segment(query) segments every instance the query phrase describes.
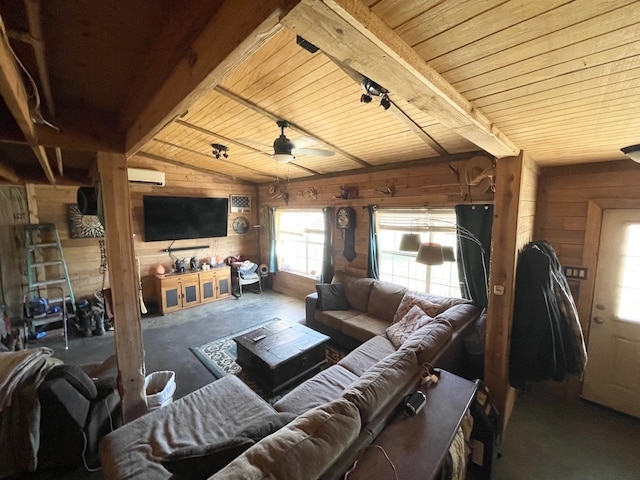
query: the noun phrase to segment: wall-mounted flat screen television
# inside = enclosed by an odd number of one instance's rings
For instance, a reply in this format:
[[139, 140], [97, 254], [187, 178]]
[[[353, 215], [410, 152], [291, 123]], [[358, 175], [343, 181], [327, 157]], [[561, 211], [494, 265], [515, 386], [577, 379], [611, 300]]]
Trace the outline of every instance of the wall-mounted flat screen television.
[[167, 240], [192, 239], [198, 238], [221, 237], [227, 236], [228, 208], [228, 198], [188, 197], [160, 196], [143, 196], [144, 220], [144, 242]]

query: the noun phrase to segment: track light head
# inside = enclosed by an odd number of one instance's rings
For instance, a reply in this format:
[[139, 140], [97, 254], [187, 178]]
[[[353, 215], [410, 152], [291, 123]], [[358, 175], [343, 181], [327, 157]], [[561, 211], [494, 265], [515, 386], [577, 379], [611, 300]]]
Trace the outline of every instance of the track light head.
[[380, 105], [382, 106], [384, 110], [388, 110], [390, 108], [391, 104], [389, 97], [385, 94], [386, 95], [383, 95], [380, 101]]
[[372, 97], [369, 95], [365, 93], [363, 94], [362, 94], [360, 99], [361, 103], [369, 103], [372, 101]]

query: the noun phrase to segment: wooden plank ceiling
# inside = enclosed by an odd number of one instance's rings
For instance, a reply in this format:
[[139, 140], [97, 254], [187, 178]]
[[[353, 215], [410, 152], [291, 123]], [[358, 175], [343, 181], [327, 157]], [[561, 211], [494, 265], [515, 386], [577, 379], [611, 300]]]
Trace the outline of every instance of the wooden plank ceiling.
[[[640, 117], [633, 112], [640, 103], [640, 31], [635, 27], [640, 19], [639, 1], [547, 0], [535, 2], [524, 0], [301, 0], [282, 13], [282, 27], [250, 55], [227, 71], [138, 149], [136, 155], [256, 183], [329, 174], [416, 161], [449, 161], [457, 155], [478, 152], [481, 146], [498, 157], [523, 150], [542, 166], [618, 160], [625, 158], [619, 148], [640, 142]], [[47, 117], [77, 135], [75, 145], [86, 146], [81, 139], [91, 138], [95, 145], [107, 144], [115, 151], [125, 148], [137, 112], [154, 99], [169, 71], [190, 55], [190, 47], [219, 11], [234, 12], [225, 2], [146, 2], [52, 2], [41, 3], [44, 44], [56, 112]], [[279, 164], [271, 157], [273, 140], [280, 134], [276, 119], [291, 121], [286, 137], [333, 155], [300, 154], [289, 164]], [[26, 29], [25, 11], [2, 0], [0, 7], [14, 50], [40, 83], [32, 55], [14, 33]], [[360, 103], [363, 88], [356, 79], [364, 73], [390, 91], [391, 109], [382, 109], [376, 96], [371, 103]], [[0, 147], [5, 163], [21, 168], [29, 151], [13, 161], [13, 150]], [[321, 48], [317, 53], [308, 52], [295, 42], [299, 34]], [[228, 158], [212, 156], [212, 142], [228, 146]], [[0, 140], [15, 142], [10, 123]]]

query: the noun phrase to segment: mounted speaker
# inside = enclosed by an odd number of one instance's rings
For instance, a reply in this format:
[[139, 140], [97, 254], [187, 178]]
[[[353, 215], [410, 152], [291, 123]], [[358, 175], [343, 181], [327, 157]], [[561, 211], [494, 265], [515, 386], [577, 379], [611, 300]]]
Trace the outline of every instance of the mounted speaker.
[[97, 215], [98, 209], [98, 202], [96, 189], [92, 187], [79, 187], [77, 193], [77, 202], [79, 211], [84, 215]]

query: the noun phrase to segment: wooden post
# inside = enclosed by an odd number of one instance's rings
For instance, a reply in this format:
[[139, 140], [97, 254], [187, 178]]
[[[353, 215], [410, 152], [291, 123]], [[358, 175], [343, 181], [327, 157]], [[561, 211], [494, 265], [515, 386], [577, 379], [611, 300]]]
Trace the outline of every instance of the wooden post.
[[537, 165], [521, 152], [520, 156], [501, 159], [497, 160], [496, 179], [496, 190], [492, 236], [489, 307], [487, 313], [487, 322], [484, 376], [492, 398], [501, 413], [503, 431], [506, 426], [514, 404], [516, 390], [509, 385], [509, 363], [510, 333], [512, 324], [515, 289], [515, 275], [518, 251], [532, 239], [535, 216], [535, 205], [538, 174]]
[[100, 179], [102, 207], [103, 205], [109, 278], [112, 292], [115, 332], [115, 343], [118, 368], [118, 381], [122, 404], [123, 419], [127, 423], [146, 413], [147, 408], [144, 384], [145, 378], [144, 356], [135, 268], [135, 256], [132, 235], [132, 226], [130, 198], [126, 159], [124, 154], [104, 153], [100, 152], [97, 157]]

